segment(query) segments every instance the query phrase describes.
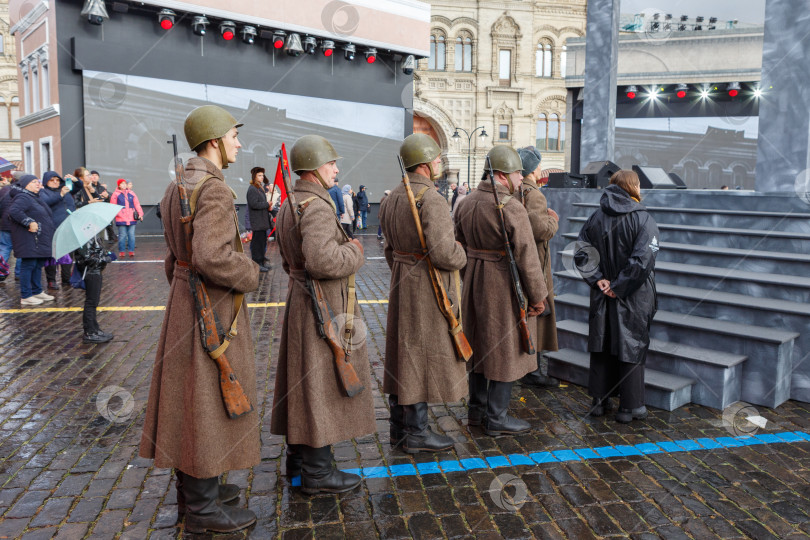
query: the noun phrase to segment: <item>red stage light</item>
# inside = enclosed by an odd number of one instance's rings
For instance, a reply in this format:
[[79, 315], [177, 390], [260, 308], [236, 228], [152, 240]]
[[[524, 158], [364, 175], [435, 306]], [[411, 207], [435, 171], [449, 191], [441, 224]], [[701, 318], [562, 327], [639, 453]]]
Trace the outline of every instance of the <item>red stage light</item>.
[[324, 49], [323, 53], [325, 57], [331, 57], [334, 51], [333, 49]]
[[680, 98], [684, 98], [686, 95], [686, 91], [682, 90], [681, 90], [677, 92], [677, 97]]
[[738, 90], [734, 89], [730, 89], [728, 93], [730, 97], [736, 97], [738, 94]]
[[160, 22], [160, 26], [165, 30], [170, 30], [173, 26], [173, 22], [168, 19], [164, 19]]
[[626, 94], [629, 99], [635, 99], [636, 95], [636, 92], [629, 91], [631, 92], [627, 92], [627, 94]]
[[367, 57], [367, 62], [370, 64], [374, 63], [376, 61], [376, 57], [372, 55]]
[[279, 49], [283, 47], [284, 46], [284, 42], [283, 39], [275, 39], [273, 43], [274, 47], [274, 48]]
[[235, 35], [234, 33], [228, 30], [227, 30], [222, 33], [223, 40], [224, 38], [227, 42], [233, 39]]

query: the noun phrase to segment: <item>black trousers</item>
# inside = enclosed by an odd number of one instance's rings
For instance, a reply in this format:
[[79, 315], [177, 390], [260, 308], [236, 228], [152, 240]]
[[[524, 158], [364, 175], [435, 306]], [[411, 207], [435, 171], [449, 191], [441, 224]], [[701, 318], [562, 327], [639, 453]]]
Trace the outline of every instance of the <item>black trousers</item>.
[[46, 278], [48, 282], [56, 282], [56, 270], [57, 266], [61, 267], [61, 279], [62, 283], [68, 283], [70, 279], [72, 272], [72, 265], [68, 264], [64, 264], [60, 265], [54, 265], [45, 266], [45, 270]]
[[86, 293], [83, 314], [83, 328], [85, 333], [91, 334], [100, 331], [96, 316], [96, 311], [99, 304], [102, 285], [102, 277], [101, 273], [92, 273], [88, 270], [84, 277], [86, 289]]
[[349, 238], [351, 239], [355, 238], [352, 230], [350, 230], [351, 226], [352, 225], [341, 223], [342, 227], [346, 233]]
[[267, 230], [254, 230], [250, 245], [251, 257], [253, 261], [260, 265], [264, 265], [265, 254], [267, 246]]
[[592, 397], [601, 400], [615, 395], [620, 395], [620, 408], [627, 409], [633, 409], [641, 407], [645, 402], [644, 369], [644, 358], [639, 364], [621, 362], [618, 355], [611, 354], [613, 350], [612, 335], [608, 317], [606, 319], [605, 340], [602, 352], [590, 352], [589, 392]]

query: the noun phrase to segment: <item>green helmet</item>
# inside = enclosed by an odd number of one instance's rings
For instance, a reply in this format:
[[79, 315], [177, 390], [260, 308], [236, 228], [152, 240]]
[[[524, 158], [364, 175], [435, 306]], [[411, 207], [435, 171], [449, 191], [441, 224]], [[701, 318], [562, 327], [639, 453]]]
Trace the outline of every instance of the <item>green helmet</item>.
[[441, 149], [432, 137], [421, 133], [415, 133], [406, 137], [400, 148], [399, 152], [402, 159], [404, 167], [408, 169], [420, 164], [430, 163], [441, 154]]
[[340, 158], [331, 143], [323, 137], [318, 135], [307, 135], [298, 139], [294, 144], [291, 150], [290, 157], [290, 162], [292, 170], [297, 174], [306, 171], [313, 171], [325, 164]]
[[184, 128], [185, 136], [190, 148], [193, 150], [206, 141], [218, 139], [227, 134], [230, 129], [243, 126], [233, 116], [221, 107], [214, 105], [204, 105], [193, 110], [187, 117], [185, 121]]
[[[499, 145], [494, 147], [488, 152], [487, 156], [492, 167], [493, 171], [498, 171], [507, 174], [517, 171], [521, 171], [523, 168], [522, 161], [517, 151], [509, 146], [503, 145]], [[490, 170], [486, 165], [485, 170]]]

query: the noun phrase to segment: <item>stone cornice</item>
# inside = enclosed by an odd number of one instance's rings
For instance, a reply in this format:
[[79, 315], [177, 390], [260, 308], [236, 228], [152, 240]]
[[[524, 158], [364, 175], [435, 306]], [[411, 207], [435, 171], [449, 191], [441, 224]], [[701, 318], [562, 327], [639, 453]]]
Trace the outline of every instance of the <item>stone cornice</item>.
[[14, 25], [11, 28], [10, 33], [13, 35], [19, 32], [24, 32], [45, 13], [49, 10], [49, 0], [42, 0], [37, 4], [23, 17]]
[[59, 104], [54, 104], [46, 108], [22, 117], [15, 121], [15, 123], [20, 129], [31, 125], [60, 115]]

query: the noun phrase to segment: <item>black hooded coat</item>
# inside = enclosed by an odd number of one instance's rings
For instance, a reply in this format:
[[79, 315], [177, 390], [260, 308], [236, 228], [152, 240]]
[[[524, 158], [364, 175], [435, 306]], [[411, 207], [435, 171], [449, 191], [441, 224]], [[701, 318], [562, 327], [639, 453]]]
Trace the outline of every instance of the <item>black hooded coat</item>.
[[[606, 187], [600, 202], [600, 208], [592, 214], [581, 229], [575, 252], [575, 262], [580, 273], [591, 287], [588, 352], [608, 352], [619, 357], [620, 361], [630, 363], [644, 363], [649, 345], [649, 329], [657, 308], [657, 298], [654, 275], [654, 265], [659, 246], [658, 226], [645, 207], [616, 185]], [[606, 278], [617, 298], [613, 299], [602, 293], [596, 283]], [[610, 351], [604, 350], [607, 327], [610, 331]]]

